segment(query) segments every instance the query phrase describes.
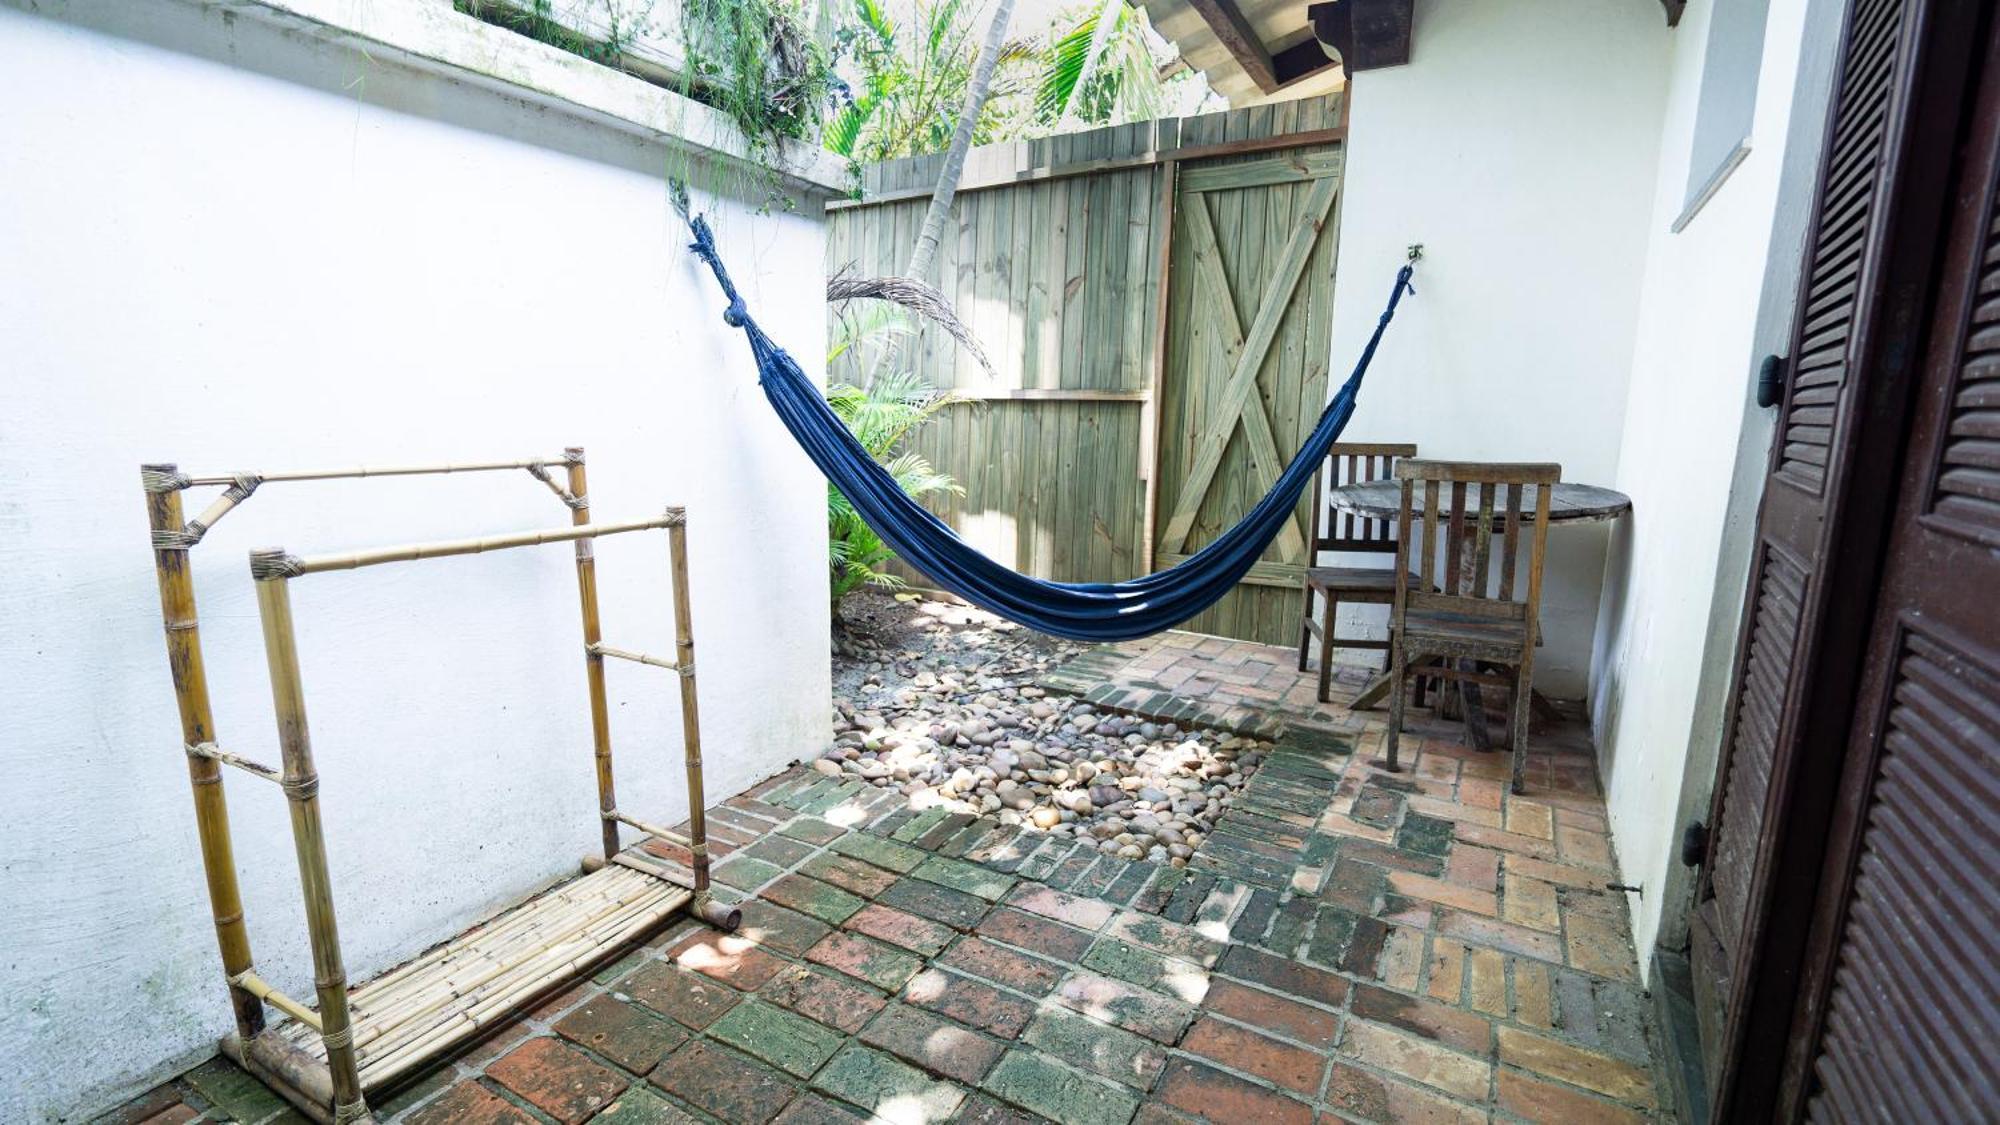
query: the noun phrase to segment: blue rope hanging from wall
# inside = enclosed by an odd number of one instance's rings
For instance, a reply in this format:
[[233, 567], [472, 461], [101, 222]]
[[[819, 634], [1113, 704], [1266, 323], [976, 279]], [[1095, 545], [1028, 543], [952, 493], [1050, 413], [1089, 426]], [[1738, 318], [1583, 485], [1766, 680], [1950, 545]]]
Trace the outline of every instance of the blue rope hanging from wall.
[[1197, 615], [1229, 593], [1245, 576], [1285, 524], [1320, 463], [1351, 419], [1362, 380], [1403, 294], [1412, 291], [1413, 264], [1401, 267], [1380, 320], [1348, 379], [1325, 408], [1310, 434], [1264, 498], [1238, 523], [1195, 554], [1170, 569], [1117, 583], [1061, 583], [1029, 577], [997, 563], [962, 540], [947, 524], [903, 492], [891, 475], [860, 445], [796, 362], [764, 333], [749, 314], [717, 252], [705, 218], [692, 217], [693, 252], [710, 266], [728, 303], [723, 319], [745, 331], [767, 399], [801, 447], [876, 533], [910, 565], [944, 589], [1001, 616], [1048, 633], [1088, 642], [1132, 639], [1168, 629]]

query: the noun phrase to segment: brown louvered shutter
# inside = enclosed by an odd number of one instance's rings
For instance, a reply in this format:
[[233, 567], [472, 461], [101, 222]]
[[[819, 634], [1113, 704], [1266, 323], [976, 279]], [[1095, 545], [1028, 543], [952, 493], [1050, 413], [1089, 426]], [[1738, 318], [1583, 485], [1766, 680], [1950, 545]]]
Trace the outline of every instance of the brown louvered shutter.
[[1690, 958], [1704, 1062], [1712, 1084], [1720, 1080], [1734, 1045], [1732, 1014], [1762, 918], [1756, 901], [1768, 863], [1767, 808], [1773, 781], [1797, 749], [1801, 670], [1816, 639], [1831, 485], [1839, 479], [1856, 414], [1853, 384], [1873, 315], [1894, 138], [1902, 131], [1911, 23], [1907, 0], [1853, 0], [1844, 33], [1790, 350], [1790, 373], [1767, 473], [1734, 679], [1734, 703], [1711, 802], [1709, 848], [1690, 924]]
[[1955, 211], [1942, 262], [1881, 584], [1826, 869], [1833, 873], [1823, 893], [1824, 970], [1808, 997], [1805, 1032], [1822, 1020], [1805, 1091], [1810, 1121], [1978, 1121], [2000, 1114], [2000, 1078], [1992, 1053], [2000, 1043], [2000, 63], [2000, 31], [1988, 28], [1983, 82], [1970, 110], [1951, 199]]

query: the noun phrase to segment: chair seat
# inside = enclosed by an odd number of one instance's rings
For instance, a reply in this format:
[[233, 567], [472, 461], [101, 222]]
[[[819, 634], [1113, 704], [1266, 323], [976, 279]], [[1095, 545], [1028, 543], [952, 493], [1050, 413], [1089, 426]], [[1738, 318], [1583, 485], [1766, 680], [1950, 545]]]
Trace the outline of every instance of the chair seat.
[[[1307, 569], [1305, 581], [1308, 588], [1393, 592], [1395, 587], [1395, 573], [1394, 569], [1355, 567], [1315, 567]], [[1410, 578], [1412, 586], [1422, 588], [1421, 579], [1413, 573]]]
[[1407, 612], [1404, 628], [1404, 643], [1411, 652], [1429, 655], [1445, 655], [1518, 663], [1527, 644], [1528, 624], [1524, 621], [1436, 611], [1413, 610]]

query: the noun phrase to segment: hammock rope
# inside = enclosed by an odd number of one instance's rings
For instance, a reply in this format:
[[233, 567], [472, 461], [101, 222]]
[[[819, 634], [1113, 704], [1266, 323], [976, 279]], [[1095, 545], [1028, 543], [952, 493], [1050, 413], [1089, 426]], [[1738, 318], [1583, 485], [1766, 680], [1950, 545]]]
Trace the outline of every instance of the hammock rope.
[[1324, 409], [1309, 435], [1263, 499], [1234, 526], [1173, 568], [1116, 583], [1064, 583], [1033, 578], [1003, 566], [963, 541], [947, 524], [904, 493], [891, 475], [860, 445], [796, 362], [758, 327], [724, 267], [705, 217], [691, 216], [692, 251], [710, 267], [727, 302], [723, 320], [745, 332], [760, 374], [760, 385], [775, 412], [820, 471], [846, 496], [863, 519], [904, 561], [944, 589], [1001, 616], [1050, 634], [1086, 641], [1128, 640], [1165, 630], [1192, 618], [1234, 589], [1291, 517], [1297, 500], [1353, 414], [1363, 378], [1403, 294], [1411, 291], [1414, 259], [1399, 270], [1386, 305], [1350, 376]]

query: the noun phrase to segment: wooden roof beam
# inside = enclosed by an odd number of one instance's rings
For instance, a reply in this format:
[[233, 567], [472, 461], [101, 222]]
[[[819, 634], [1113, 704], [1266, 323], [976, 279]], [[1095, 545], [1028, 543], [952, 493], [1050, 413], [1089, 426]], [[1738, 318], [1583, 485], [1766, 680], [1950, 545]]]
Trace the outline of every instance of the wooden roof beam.
[[1271, 53], [1243, 15], [1235, 0], [1188, 0], [1188, 5], [1200, 15], [1213, 33], [1260, 91], [1267, 94], [1275, 92], [1280, 85]]

